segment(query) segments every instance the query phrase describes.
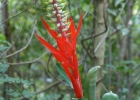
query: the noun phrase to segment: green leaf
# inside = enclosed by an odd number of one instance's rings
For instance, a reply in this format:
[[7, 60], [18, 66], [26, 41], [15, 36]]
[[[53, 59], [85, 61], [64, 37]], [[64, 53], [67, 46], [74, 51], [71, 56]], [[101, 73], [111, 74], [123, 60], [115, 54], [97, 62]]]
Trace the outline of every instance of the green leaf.
[[30, 98], [36, 95], [35, 94], [34, 92], [31, 92], [24, 90], [22, 93], [25, 98]]
[[97, 71], [100, 67], [101, 66], [96, 66], [92, 68], [88, 71], [88, 73], [86, 79], [84, 90], [84, 97], [87, 98], [89, 99], [87, 100], [95, 100], [96, 96], [95, 94], [96, 92], [96, 86], [97, 76], [97, 72], [99, 71]]
[[123, 36], [128, 34], [129, 33], [129, 29], [127, 28], [123, 28], [121, 31]]
[[121, 1], [123, 0], [116, 0], [115, 3], [115, 7], [116, 7], [123, 2]]
[[109, 9], [110, 8], [107, 9], [108, 13], [109, 13], [115, 16], [117, 15], [115, 10]]
[[[5, 35], [4, 34], [0, 32], [0, 40], [4, 41], [5, 39]], [[1, 99], [0, 98], [0, 100], [1, 100]]]
[[20, 83], [24, 84], [29, 85], [33, 84], [33, 82], [30, 82], [30, 81], [17, 78], [13, 78], [8, 76], [7, 74], [3, 74], [2, 76], [4, 77], [0, 77], [0, 82], [14, 83]]
[[117, 67], [112, 64], [106, 64], [107, 69], [108, 68], [112, 68], [115, 69]]
[[16, 97], [20, 96], [20, 93], [15, 91], [16, 90], [10, 89], [8, 90], [6, 90], [6, 91], [9, 96]]
[[4, 100], [4, 98], [0, 96], [0, 100]]
[[24, 84], [29, 85], [33, 84], [33, 82], [26, 80], [20, 79], [21, 83]]
[[[126, 95], [122, 95], [120, 99], [121, 100], [126, 100]], [[136, 98], [136, 100], [137, 100], [137, 99]], [[140, 99], [139, 98], [139, 100], [140, 100]]]
[[118, 95], [114, 93], [111, 91], [109, 92], [104, 94], [102, 98], [102, 100], [119, 100], [119, 99]]
[[1, 47], [2, 45], [10, 47], [11, 45], [11, 43], [7, 41], [3, 40], [5, 41], [1, 40], [0, 39], [0, 43]]
[[117, 28], [118, 30], [122, 29], [123, 26], [119, 24], [118, 23]]
[[0, 63], [0, 73], [5, 73], [7, 70], [9, 66], [9, 65], [4, 63]]
[[56, 68], [62, 78], [66, 81], [68, 85], [72, 87], [72, 84], [70, 80], [66, 74], [64, 70], [59, 63], [56, 63]]
[[[140, 96], [137, 96], [136, 100], [140, 100]], [[125, 99], [120, 99], [123, 100]]]
[[0, 46], [0, 51], [4, 51], [8, 49], [10, 47], [4, 46]]
[[70, 94], [65, 94], [62, 100], [71, 100]]
[[9, 42], [4, 40], [0, 39], [0, 52], [3, 51], [7, 50], [11, 45]]
[[46, 95], [46, 96], [39, 99], [40, 100], [58, 100], [59, 99], [61, 95], [59, 94], [50, 94]]
[[136, 64], [136, 62], [132, 60], [124, 60], [126, 61], [122, 61], [119, 63], [126, 64]]

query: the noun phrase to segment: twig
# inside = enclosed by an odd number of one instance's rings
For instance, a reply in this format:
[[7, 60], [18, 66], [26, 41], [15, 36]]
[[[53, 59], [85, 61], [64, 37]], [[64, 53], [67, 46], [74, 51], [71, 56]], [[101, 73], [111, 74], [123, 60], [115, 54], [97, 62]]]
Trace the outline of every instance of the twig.
[[89, 48], [88, 50], [84, 44], [84, 40], [81, 40], [81, 43], [83, 47], [86, 51], [90, 59], [92, 59], [92, 57], [89, 52]]
[[87, 10], [83, 17], [84, 19], [86, 17], [89, 12], [91, 6], [93, 2], [93, 0], [91, 0]]
[[[36, 92], [35, 91], [35, 95], [39, 94], [55, 86], [61, 83], [61, 81], [57, 81], [47, 87], [43, 89]], [[24, 97], [21, 97], [17, 100], [21, 100], [25, 98]]]
[[12, 18], [17, 16], [18, 15], [22, 13], [28, 9], [28, 7], [26, 8], [20, 12], [15, 15], [12, 16], [1, 23], [0, 22], [0, 26]]
[[99, 42], [94, 51], [95, 54], [96, 52], [102, 43], [106, 38], [108, 34], [110, 29], [108, 28], [106, 33], [102, 40]]
[[3, 6], [7, 5], [5, 4], [7, 1], [8, 0], [4, 0], [1, 4], [0, 10], [1, 9], [3, 8]]
[[39, 91], [35, 92], [35, 94], [39, 94], [55, 86], [61, 83], [62, 80], [60, 81], [61, 80], [57, 81], [47, 87], [46, 88]]
[[[20, 65], [33, 63], [39, 60], [40, 59], [50, 51], [47, 51], [45, 52], [39, 57], [31, 61], [24, 62], [14, 63], [8, 63], [6, 64], [13, 65]], [[56, 46], [56, 44], [52, 45], [55, 46]]]
[[15, 88], [16, 90], [17, 88], [17, 90], [21, 95], [24, 99], [24, 96], [20, 90], [16, 85], [12, 84]]
[[15, 39], [14, 43], [5, 51], [0, 55], [0, 58], [2, 58], [2, 56], [6, 53], [14, 46], [16, 42], [19, 38], [22, 32], [24, 27], [25, 27], [26, 20], [25, 20], [22, 28], [18, 35]]
[[118, 15], [119, 19], [120, 17], [120, 21], [121, 21], [123, 26], [125, 27], [125, 25], [122, 18], [121, 17], [122, 12], [123, 12], [125, 7], [127, 4], [129, 0], [126, 0], [121, 10]]
[[[83, 47], [87, 51], [87, 53], [92, 60], [92, 57], [88, 51], [88, 50], [84, 44], [84, 41], [88, 40], [88, 39], [91, 39], [101, 35], [108, 30], [107, 29], [105, 29], [106, 30], [100, 33], [96, 34], [81, 40], [81, 43]], [[107, 28], [107, 27], [106, 27]]]
[[109, 91], [101, 81], [101, 85], [106, 92], [110, 92]]
[[36, 22], [35, 20], [35, 25], [34, 25], [32, 33], [30, 37], [30, 38], [25, 46], [19, 50], [15, 52], [4, 57], [1, 58], [7, 58], [12, 56], [22, 51], [27, 48], [30, 43], [35, 32], [35, 28]]

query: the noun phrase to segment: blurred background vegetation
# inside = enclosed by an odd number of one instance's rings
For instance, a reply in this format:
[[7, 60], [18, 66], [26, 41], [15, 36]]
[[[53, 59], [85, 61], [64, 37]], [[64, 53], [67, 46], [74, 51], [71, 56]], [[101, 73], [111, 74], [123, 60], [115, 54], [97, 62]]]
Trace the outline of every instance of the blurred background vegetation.
[[[56, 43], [45, 29], [41, 21], [40, 16], [47, 20], [46, 14], [52, 12], [48, 12], [44, 9], [46, 5], [43, 2], [48, 0], [0, 0], [0, 96], [0, 100], [70, 100], [75, 97], [73, 91], [63, 80], [56, 69], [56, 61], [49, 51], [41, 45], [34, 35], [35, 32], [42, 36], [52, 45]], [[109, 30], [108, 34], [106, 38], [105, 50], [104, 59], [104, 64], [102, 67], [102, 78], [100, 84], [101, 91], [100, 92], [101, 96], [106, 92], [111, 90], [115, 93], [119, 95], [120, 100], [139, 100], [140, 98], [140, 57], [140, 4], [140, 0], [99, 0], [104, 2], [107, 6], [106, 10], [107, 14], [105, 21]], [[95, 8], [94, 2], [99, 1], [97, 0], [67, 0], [68, 4], [67, 8], [70, 12], [70, 16], [72, 16], [76, 25], [77, 25], [81, 13], [83, 16], [83, 23], [81, 31], [77, 39], [77, 54], [79, 61], [79, 68], [83, 84], [88, 70], [93, 66], [95, 62], [94, 57], [94, 41], [96, 37], [95, 34], [95, 22], [98, 18], [96, 17]]]

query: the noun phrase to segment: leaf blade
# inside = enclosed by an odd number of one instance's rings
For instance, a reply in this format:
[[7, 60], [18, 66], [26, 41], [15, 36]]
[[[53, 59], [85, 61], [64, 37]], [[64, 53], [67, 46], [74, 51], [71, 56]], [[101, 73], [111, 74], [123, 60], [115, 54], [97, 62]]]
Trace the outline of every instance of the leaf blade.
[[59, 63], [56, 63], [56, 68], [60, 75], [66, 82], [71, 88], [72, 86], [72, 84], [70, 80], [66, 74], [64, 70]]

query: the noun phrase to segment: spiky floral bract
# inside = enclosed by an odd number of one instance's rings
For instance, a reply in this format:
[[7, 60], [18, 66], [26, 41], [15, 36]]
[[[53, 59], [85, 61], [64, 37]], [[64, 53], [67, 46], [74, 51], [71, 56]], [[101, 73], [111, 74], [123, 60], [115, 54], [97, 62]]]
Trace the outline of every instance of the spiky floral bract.
[[64, 13], [61, 8], [66, 5], [66, 2], [62, 3], [63, 0], [50, 0], [47, 2], [44, 3], [50, 4], [51, 2], [51, 7], [52, 7], [55, 18], [55, 21], [58, 28], [57, 28], [58, 30], [56, 31], [50, 28], [50, 27], [44, 19], [42, 17], [42, 21], [46, 29], [56, 41], [59, 49], [54, 48], [54, 47], [38, 35], [36, 33], [36, 36], [41, 43], [48, 49], [50, 50], [53, 55], [62, 66], [65, 72], [71, 81], [77, 98], [82, 98], [83, 96], [82, 86], [81, 82], [80, 75], [78, 68], [78, 60], [76, 54], [76, 39], [80, 31], [80, 30], [82, 23], [82, 16], [80, 16], [80, 19], [76, 30], [72, 17], [70, 17], [69, 21], [66, 17], [67, 14]]

